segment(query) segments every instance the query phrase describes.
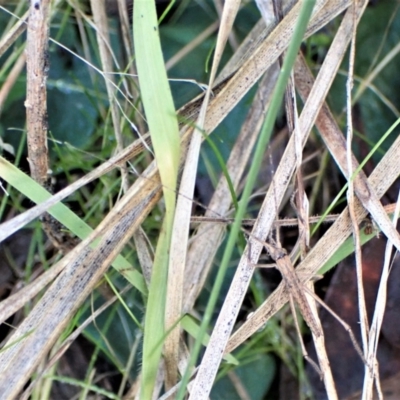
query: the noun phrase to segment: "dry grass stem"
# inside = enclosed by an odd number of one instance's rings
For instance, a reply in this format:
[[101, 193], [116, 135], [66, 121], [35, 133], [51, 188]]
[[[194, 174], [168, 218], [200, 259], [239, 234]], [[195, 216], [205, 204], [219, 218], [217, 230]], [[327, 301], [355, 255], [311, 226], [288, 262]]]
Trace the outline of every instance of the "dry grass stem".
[[28, 154], [30, 165], [31, 175], [33, 179], [43, 186], [47, 186], [49, 168], [48, 164], [47, 143], [47, 132], [48, 128], [47, 111], [47, 91], [46, 84], [49, 65], [49, 57], [48, 53], [50, 0], [45, 0], [41, 1], [31, 1], [28, 25], [26, 56], [27, 62], [27, 95], [25, 103], [27, 115], [27, 130]]

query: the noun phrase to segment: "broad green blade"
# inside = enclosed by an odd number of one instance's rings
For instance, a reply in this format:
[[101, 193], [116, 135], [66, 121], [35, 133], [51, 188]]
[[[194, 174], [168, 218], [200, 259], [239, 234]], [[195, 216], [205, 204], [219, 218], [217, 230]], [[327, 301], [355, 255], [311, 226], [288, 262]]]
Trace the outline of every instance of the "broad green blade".
[[143, 346], [141, 399], [151, 399], [161, 354], [164, 337], [164, 317], [168, 268], [169, 251], [176, 198], [175, 194], [180, 156], [180, 140], [178, 123], [166, 72], [161, 48], [155, 2], [154, 0], [135, 0], [134, 5], [133, 25], [136, 62], [139, 80], [140, 92], [150, 133], [163, 188], [166, 210], [166, 216], [161, 230], [154, 261], [145, 318], [145, 326]]

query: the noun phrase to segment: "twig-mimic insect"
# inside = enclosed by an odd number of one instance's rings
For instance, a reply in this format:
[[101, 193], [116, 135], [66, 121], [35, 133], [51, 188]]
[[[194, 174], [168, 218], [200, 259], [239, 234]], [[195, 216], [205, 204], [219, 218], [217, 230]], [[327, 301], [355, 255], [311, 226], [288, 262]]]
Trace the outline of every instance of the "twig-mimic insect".
[[311, 308], [309, 301], [306, 296], [306, 293], [310, 295], [338, 321], [348, 333], [354, 348], [365, 365], [369, 366], [350, 326], [341, 318], [317, 296], [307, 287], [305, 283], [301, 282], [293, 266], [291, 259], [285, 250], [277, 245], [265, 242], [259, 239], [246, 230], [241, 229], [248, 235], [263, 245], [275, 262], [289, 293], [290, 303], [295, 321], [297, 331], [299, 335], [303, 356], [319, 374], [322, 377], [324, 373], [324, 368], [320, 369], [314, 361], [309, 357], [301, 338], [300, 332], [297, 321], [293, 303], [294, 298], [304, 319], [314, 337], [315, 344], [317, 348], [317, 341], [322, 340], [322, 347], [324, 342], [322, 327], [319, 321], [317, 321]]
[[281, 274], [282, 278], [289, 293], [290, 304], [295, 322], [296, 329], [300, 339], [303, 356], [311, 365], [315, 369], [322, 379], [323, 373], [316, 363], [309, 357], [303, 342], [302, 341], [300, 331], [297, 320], [293, 300], [297, 303], [301, 314], [311, 331], [315, 340], [323, 339], [323, 333], [321, 325], [315, 318], [305, 294], [307, 288], [299, 279], [294, 269], [292, 262], [285, 249], [279, 246], [275, 243], [271, 244], [260, 240], [244, 230], [246, 234], [248, 234], [263, 245], [266, 249], [271, 257], [276, 263], [276, 267]]
[[305, 290], [304, 286], [300, 281], [295, 271], [291, 261], [285, 249], [270, 244], [266, 242], [262, 242], [263, 245], [267, 250], [271, 257], [276, 263], [277, 268], [281, 274], [289, 293], [297, 303], [303, 317], [310, 329], [316, 337], [322, 336], [322, 332], [320, 326], [315, 319], [309, 305], [308, 301], [305, 296]]

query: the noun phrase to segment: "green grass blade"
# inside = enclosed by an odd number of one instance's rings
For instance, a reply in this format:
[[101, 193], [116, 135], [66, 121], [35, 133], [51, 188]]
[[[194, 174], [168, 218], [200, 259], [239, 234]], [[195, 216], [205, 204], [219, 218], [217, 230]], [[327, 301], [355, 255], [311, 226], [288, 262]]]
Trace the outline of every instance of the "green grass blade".
[[133, 26], [136, 62], [138, 73], [141, 96], [148, 124], [163, 188], [166, 210], [166, 214], [156, 250], [146, 310], [143, 349], [141, 399], [151, 399], [162, 348], [161, 344], [164, 337], [164, 317], [169, 251], [175, 206], [175, 195], [180, 155], [180, 143], [178, 123], [162, 55], [156, 9], [154, 0], [137, 0], [134, 4]]
[[[33, 202], [38, 204], [49, 199], [52, 195], [35, 181], [23, 172], [0, 156], [0, 177]], [[83, 221], [64, 204], [58, 203], [50, 208], [47, 212], [67, 228], [74, 234], [84, 240], [94, 230]], [[124, 275], [132, 285], [138, 289], [141, 293], [146, 294], [147, 290], [143, 276], [136, 270], [132, 268], [132, 265], [120, 255], [113, 261], [112, 266], [118, 271], [124, 271]]]

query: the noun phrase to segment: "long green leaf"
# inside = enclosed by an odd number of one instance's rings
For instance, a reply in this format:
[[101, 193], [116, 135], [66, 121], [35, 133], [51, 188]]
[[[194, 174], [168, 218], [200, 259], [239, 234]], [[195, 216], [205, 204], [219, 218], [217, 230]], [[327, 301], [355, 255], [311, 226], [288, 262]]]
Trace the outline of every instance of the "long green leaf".
[[178, 123], [162, 55], [156, 9], [154, 0], [136, 0], [134, 4], [134, 16], [133, 20], [135, 53], [141, 96], [163, 187], [164, 196], [166, 207], [166, 213], [156, 250], [146, 310], [143, 349], [141, 399], [151, 399], [162, 349], [161, 345], [165, 334], [164, 329], [164, 317], [168, 261], [173, 219], [175, 211], [175, 195], [180, 155], [180, 143]]

